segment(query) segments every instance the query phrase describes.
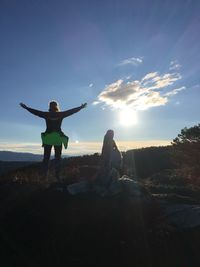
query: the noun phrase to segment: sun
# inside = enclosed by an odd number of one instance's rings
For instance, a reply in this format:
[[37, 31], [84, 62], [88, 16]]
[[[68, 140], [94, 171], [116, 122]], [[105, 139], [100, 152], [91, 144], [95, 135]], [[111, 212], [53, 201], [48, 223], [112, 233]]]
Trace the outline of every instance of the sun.
[[120, 123], [121, 125], [126, 126], [131, 126], [137, 124], [137, 115], [136, 111], [129, 108], [126, 108], [122, 110], [119, 115]]

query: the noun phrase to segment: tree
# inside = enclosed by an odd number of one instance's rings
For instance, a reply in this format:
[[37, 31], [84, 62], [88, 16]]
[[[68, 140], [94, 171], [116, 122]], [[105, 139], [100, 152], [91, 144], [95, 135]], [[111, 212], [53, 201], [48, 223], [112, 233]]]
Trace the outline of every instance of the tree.
[[182, 174], [183, 175], [190, 179], [194, 182], [200, 184], [200, 124], [199, 124], [189, 128], [186, 127], [182, 129], [180, 134], [174, 139], [172, 143], [173, 147], [173, 152], [172, 154], [175, 161], [178, 167]]
[[180, 134], [173, 140], [172, 144], [178, 145], [179, 144], [187, 144], [185, 143], [193, 144], [191, 143], [195, 144], [199, 142], [200, 142], [200, 124], [194, 126], [190, 128], [188, 128], [186, 127], [182, 129]]

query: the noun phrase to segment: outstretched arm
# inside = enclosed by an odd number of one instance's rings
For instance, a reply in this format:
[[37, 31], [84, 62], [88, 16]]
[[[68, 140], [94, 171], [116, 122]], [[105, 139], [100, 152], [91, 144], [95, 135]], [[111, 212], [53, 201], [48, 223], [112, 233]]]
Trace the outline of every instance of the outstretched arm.
[[20, 103], [20, 106], [25, 109], [29, 111], [31, 113], [42, 118], [45, 118], [45, 112], [34, 109], [31, 108], [27, 106], [23, 103]]
[[61, 113], [63, 118], [67, 117], [75, 113], [79, 112], [79, 111], [87, 106], [87, 103], [82, 104], [81, 106], [71, 109], [61, 112], [59, 113]]

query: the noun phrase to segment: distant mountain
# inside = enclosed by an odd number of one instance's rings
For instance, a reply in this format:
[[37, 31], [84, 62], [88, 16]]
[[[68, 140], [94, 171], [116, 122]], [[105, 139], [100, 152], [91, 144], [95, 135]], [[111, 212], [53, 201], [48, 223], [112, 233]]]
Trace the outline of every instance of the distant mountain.
[[4, 151], [0, 151], [0, 161], [27, 161], [25, 162], [29, 161], [33, 162], [34, 160], [34, 162], [41, 161], [42, 159], [42, 155], [29, 153], [18, 152]]

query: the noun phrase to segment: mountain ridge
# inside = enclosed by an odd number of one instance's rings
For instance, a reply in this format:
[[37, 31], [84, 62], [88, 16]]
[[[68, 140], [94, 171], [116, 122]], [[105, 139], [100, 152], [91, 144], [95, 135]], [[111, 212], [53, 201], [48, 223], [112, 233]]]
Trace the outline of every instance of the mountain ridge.
[[42, 157], [42, 155], [40, 154], [36, 154], [25, 152], [18, 152], [2, 150], [0, 152], [0, 161], [32, 161], [41, 161]]

